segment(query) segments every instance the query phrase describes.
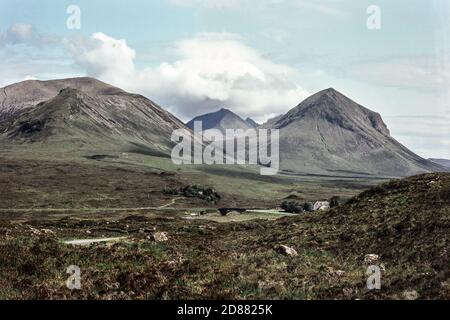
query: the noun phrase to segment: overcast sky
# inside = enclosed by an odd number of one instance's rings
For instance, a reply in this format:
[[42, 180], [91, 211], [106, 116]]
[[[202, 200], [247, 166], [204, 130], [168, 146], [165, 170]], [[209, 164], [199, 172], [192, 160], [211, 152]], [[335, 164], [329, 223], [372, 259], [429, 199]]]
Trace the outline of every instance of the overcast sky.
[[[448, 0], [220, 0], [128, 0], [124, 1], [106, 0], [55, 1], [51, 0], [1, 0], [0, 5], [0, 87], [26, 79], [52, 79], [86, 75], [95, 77], [127, 90], [143, 94], [186, 121], [196, 115], [226, 107], [245, 117], [250, 116], [259, 122], [288, 111], [309, 95], [332, 86], [359, 103], [381, 114], [395, 138], [421, 156], [450, 158], [450, 15], [450, 4]], [[372, 30], [367, 27], [367, 8], [376, 4], [381, 10], [381, 29]], [[81, 11], [80, 29], [69, 29], [66, 22], [71, 15], [66, 12], [70, 5], [77, 5]]]

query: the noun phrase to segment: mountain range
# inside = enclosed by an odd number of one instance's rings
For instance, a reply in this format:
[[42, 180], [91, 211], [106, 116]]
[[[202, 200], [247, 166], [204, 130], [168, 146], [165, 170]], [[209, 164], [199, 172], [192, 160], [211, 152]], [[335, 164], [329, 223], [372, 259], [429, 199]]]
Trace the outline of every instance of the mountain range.
[[[181, 128], [192, 129], [194, 121], [202, 121], [203, 130], [217, 129], [223, 132], [227, 129], [251, 129], [259, 125], [250, 119], [244, 120], [230, 110], [223, 108], [216, 112], [198, 116], [186, 124], [150, 100], [140, 95], [132, 94], [92, 78], [75, 78], [62, 80], [42, 81], [25, 81], [0, 89], [0, 142], [9, 146], [39, 144], [42, 148], [82, 150], [135, 152], [169, 157], [173, 143], [170, 139], [173, 130]], [[429, 171], [445, 171], [444, 167], [437, 163], [421, 158], [394, 139], [379, 114], [365, 108], [333, 89], [327, 89], [313, 95], [285, 114], [271, 120], [259, 127], [280, 130], [280, 157], [282, 170], [293, 174], [406, 176]]]
[[[285, 114], [271, 119], [259, 127], [265, 129], [280, 129], [280, 154], [281, 168], [287, 172], [313, 174], [334, 175], [363, 175], [406, 176], [429, 171], [443, 171], [442, 163], [436, 163], [422, 158], [406, 148], [393, 138], [380, 115], [358, 104], [334, 89], [330, 88], [313, 95]], [[227, 129], [247, 129], [242, 118], [228, 110], [222, 109], [217, 112], [199, 116], [188, 123], [191, 128], [193, 121], [203, 120], [207, 129], [214, 128], [223, 131]]]

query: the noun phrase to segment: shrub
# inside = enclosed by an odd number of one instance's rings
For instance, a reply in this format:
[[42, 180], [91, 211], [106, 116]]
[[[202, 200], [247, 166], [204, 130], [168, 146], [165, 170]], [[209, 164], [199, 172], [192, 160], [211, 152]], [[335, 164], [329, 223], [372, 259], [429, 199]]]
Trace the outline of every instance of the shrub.
[[307, 202], [306, 201], [303, 205], [304, 212], [305, 211], [310, 212], [314, 211], [313, 205], [311, 203]]
[[220, 194], [217, 193], [213, 188], [197, 186], [198, 185], [190, 185], [183, 188], [177, 189], [165, 189], [164, 192], [171, 195], [181, 195], [188, 198], [199, 198], [204, 200], [210, 203], [216, 204], [221, 198]]
[[330, 201], [330, 208], [334, 208], [339, 206], [340, 202], [340, 197], [338, 196], [334, 196], [330, 199], [329, 203]]
[[281, 204], [281, 208], [285, 211], [289, 213], [303, 213], [304, 211], [303, 206], [297, 202], [293, 201], [285, 201]]

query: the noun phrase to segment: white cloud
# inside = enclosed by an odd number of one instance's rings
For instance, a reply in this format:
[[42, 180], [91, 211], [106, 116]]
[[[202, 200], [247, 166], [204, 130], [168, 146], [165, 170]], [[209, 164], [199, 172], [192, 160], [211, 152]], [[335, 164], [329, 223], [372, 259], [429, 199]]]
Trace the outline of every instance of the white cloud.
[[75, 60], [84, 70], [89, 75], [95, 77], [100, 77], [120, 86], [128, 86], [129, 81], [134, 82], [136, 79], [136, 73], [134, 64], [134, 60], [136, 56], [135, 50], [130, 48], [125, 40], [118, 40], [108, 36], [103, 33], [97, 32], [92, 35], [90, 39], [80, 38], [70, 39], [65, 39], [64, 42], [73, 54]]
[[227, 107], [244, 116], [251, 116], [262, 121], [271, 114], [284, 112], [306, 98], [308, 93], [298, 85], [296, 71], [285, 65], [275, 63], [263, 57], [258, 51], [245, 45], [240, 37], [224, 33], [210, 33], [200, 34], [193, 38], [182, 40], [176, 43], [173, 49], [174, 61], [164, 62], [156, 67], [137, 70], [134, 63], [135, 51], [127, 46], [125, 40], [118, 40], [96, 32], [89, 41], [71, 43], [71, 47], [77, 58], [78, 63], [90, 75], [132, 91], [138, 91], [157, 101], [186, 120], [196, 115], [223, 107]]
[[34, 46], [41, 46], [51, 44], [59, 40], [54, 37], [49, 36], [45, 36], [37, 32], [33, 26], [29, 24], [23, 23], [14, 23], [10, 28], [3, 32], [0, 32], [0, 47], [7, 45], [15, 45], [24, 44]]
[[26, 75], [23, 79], [24, 81], [29, 80], [37, 80], [39, 79], [34, 76], [28, 75]]
[[34, 38], [35, 32], [32, 26], [28, 24], [13, 24], [7, 31], [4, 35], [5, 40], [12, 43], [16, 43], [25, 42], [30, 40]]
[[45, 80], [49, 79], [70, 77], [81, 73], [73, 69], [73, 61], [71, 57], [67, 57], [67, 51], [62, 47], [60, 38], [42, 34], [35, 30], [31, 25], [21, 24], [15, 24], [6, 31], [0, 34], [0, 68], [1, 72], [0, 87], [24, 80], [24, 79], [33, 78]]
[[403, 57], [387, 59], [380, 61], [367, 62], [356, 66], [351, 70], [351, 75], [362, 81], [370, 82], [380, 86], [388, 86], [401, 88], [425, 90], [440, 90], [450, 88], [450, 53], [445, 53], [438, 56], [408, 57]]

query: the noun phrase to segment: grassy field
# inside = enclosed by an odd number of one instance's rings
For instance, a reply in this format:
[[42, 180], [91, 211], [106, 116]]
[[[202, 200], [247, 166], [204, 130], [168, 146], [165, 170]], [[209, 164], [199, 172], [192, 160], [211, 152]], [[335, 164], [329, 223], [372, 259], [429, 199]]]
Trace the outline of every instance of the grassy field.
[[[48, 150], [28, 150], [24, 147], [22, 151], [17, 147], [13, 151], [5, 149], [0, 152], [0, 189], [4, 194], [0, 203], [0, 208], [106, 208], [157, 207], [167, 203], [172, 199], [163, 190], [180, 186], [197, 185], [214, 187], [223, 197], [219, 205], [270, 208], [277, 206], [287, 197], [294, 195], [299, 199], [313, 201], [338, 196], [347, 199], [383, 180], [378, 178], [356, 177], [343, 177], [293, 176], [282, 174], [274, 176], [260, 176], [259, 168], [238, 166], [175, 166], [170, 159], [138, 154], [103, 152], [99, 155], [91, 152], [63, 153], [53, 153]], [[177, 201], [177, 207], [201, 207], [206, 205], [192, 199], [188, 201]]]
[[[362, 299], [449, 298], [448, 236], [450, 221], [450, 175], [427, 175], [388, 183], [365, 192], [336, 209], [325, 212], [288, 216], [266, 211], [255, 211], [223, 217], [213, 208], [224, 207], [274, 208], [289, 195], [306, 200], [325, 199], [335, 195], [348, 199], [382, 180], [374, 178], [300, 176], [280, 175], [272, 177], [261, 177], [255, 168], [231, 167], [175, 167], [168, 159], [134, 154], [83, 154], [73, 155], [19, 152], [9, 153], [4, 149], [0, 156], [0, 299], [201, 299]], [[187, 198], [169, 194], [165, 190], [194, 184], [214, 187], [222, 197], [216, 205], [199, 198]], [[375, 262], [382, 269], [382, 289], [373, 291], [366, 288], [368, 262], [364, 261], [367, 254], [375, 254], [380, 258]], [[66, 287], [67, 269], [72, 264], [81, 268], [81, 290], [70, 290]], [[104, 238], [121, 237], [120, 241], [98, 243], [86, 246], [67, 245], [63, 241]], [[297, 255], [290, 256], [281, 251], [282, 244], [296, 250]], [[163, 231], [167, 236], [166, 241], [156, 241], [154, 234]]]
[[[175, 212], [129, 213], [118, 213], [57, 217], [53, 215], [26, 220], [16, 220], [14, 214], [0, 222], [0, 297], [6, 299], [205, 299], [365, 299], [450, 298], [448, 251], [450, 175], [417, 176], [405, 181], [395, 181], [370, 190], [353, 199], [349, 203], [331, 211], [280, 218], [275, 220], [260, 219], [234, 222], [217, 222], [210, 219], [186, 219], [184, 214]], [[366, 286], [368, 264], [376, 264], [382, 271], [381, 290], [369, 290]], [[75, 264], [81, 268], [81, 290], [69, 290], [66, 286], [66, 268]], [[99, 243], [87, 246], [64, 245], [65, 240], [106, 238], [125, 237], [122, 241]], [[286, 255], [279, 249], [283, 244], [297, 251], [295, 256]], [[157, 232], [167, 233], [166, 241], [157, 242], [152, 236]], [[365, 261], [367, 254], [376, 254], [379, 258], [372, 262]]]

